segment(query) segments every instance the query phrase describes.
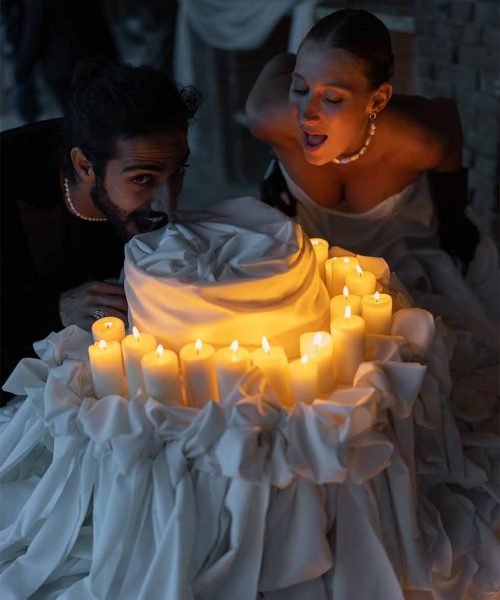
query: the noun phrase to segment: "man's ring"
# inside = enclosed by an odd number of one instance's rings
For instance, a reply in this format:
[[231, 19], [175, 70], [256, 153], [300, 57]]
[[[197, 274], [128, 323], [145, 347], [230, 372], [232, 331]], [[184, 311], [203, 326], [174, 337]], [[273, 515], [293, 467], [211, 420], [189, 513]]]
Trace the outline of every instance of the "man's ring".
[[103, 318], [105, 315], [104, 307], [103, 306], [99, 306], [92, 315], [95, 321], [96, 320]]

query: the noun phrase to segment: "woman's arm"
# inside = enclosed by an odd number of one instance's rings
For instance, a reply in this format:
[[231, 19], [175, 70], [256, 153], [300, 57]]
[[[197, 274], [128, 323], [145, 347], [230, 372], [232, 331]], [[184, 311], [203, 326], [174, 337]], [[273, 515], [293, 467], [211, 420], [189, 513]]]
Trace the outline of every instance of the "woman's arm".
[[286, 53], [277, 55], [266, 64], [257, 79], [248, 97], [245, 108], [249, 128], [252, 134], [259, 139], [272, 145], [278, 145], [282, 139], [289, 139], [293, 137], [293, 124], [295, 120], [295, 111], [288, 101], [288, 93], [291, 81], [291, 74], [295, 65], [295, 54]]

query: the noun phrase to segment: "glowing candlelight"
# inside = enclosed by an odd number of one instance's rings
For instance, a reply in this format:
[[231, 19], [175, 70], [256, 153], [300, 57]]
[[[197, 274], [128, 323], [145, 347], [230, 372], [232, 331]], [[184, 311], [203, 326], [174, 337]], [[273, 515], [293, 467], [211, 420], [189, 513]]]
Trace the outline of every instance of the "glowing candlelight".
[[333, 350], [333, 359], [335, 376], [336, 380], [342, 383], [352, 383], [354, 376], [359, 365], [364, 360], [365, 328], [365, 322], [363, 318], [357, 315], [351, 315], [351, 305], [345, 306], [343, 317], [335, 317], [331, 323], [331, 327]]
[[373, 294], [376, 288], [376, 278], [374, 274], [368, 271], [364, 271], [358, 263], [352, 272], [346, 275], [345, 282], [351, 292], [361, 297], [369, 294]]
[[290, 384], [290, 380], [287, 357], [283, 348], [278, 346], [271, 346], [264, 335], [262, 338], [262, 347], [252, 352], [251, 357], [253, 364], [261, 370], [282, 405], [289, 406], [292, 402]]
[[187, 344], [182, 347], [179, 354], [183, 379], [187, 402], [190, 406], [201, 408], [210, 400], [217, 401], [219, 398], [215, 364], [215, 350], [210, 344], [202, 343], [201, 339], [197, 339], [194, 343]]
[[156, 349], [144, 355], [141, 360], [141, 365], [145, 387], [148, 395], [160, 402], [171, 404], [182, 404], [182, 399], [180, 383], [179, 363], [177, 355], [173, 351], [164, 349], [163, 345], [159, 344]]
[[372, 295], [367, 295], [362, 298], [362, 315], [366, 322], [366, 327], [367, 333], [386, 335], [390, 334], [392, 322], [392, 297], [387, 294], [381, 294], [377, 291]]
[[128, 386], [129, 398], [135, 397], [139, 389], [145, 389], [142, 372], [141, 360], [144, 355], [154, 350], [157, 346], [157, 340], [152, 334], [141, 332], [134, 325], [132, 329], [132, 334], [127, 335], [121, 342], [124, 363]]
[[321, 331], [317, 332], [311, 332], [305, 333], [300, 336], [300, 352], [302, 356], [306, 355], [311, 363], [316, 364], [317, 370], [317, 383], [318, 391], [322, 393], [327, 392], [333, 387], [334, 383], [333, 356], [333, 346], [331, 336], [328, 332]]
[[101, 340], [121, 342], [125, 336], [125, 323], [119, 318], [109, 316], [111, 317], [106, 317], [96, 320], [92, 325], [92, 333], [94, 341], [97, 342]]
[[115, 394], [123, 395], [125, 392], [125, 384], [121, 349], [118, 341], [112, 340], [108, 342], [104, 339], [89, 346], [88, 350], [94, 388], [97, 399], [108, 395]]
[[346, 282], [347, 275], [354, 271], [357, 265], [359, 265], [358, 260], [354, 257], [333, 257], [335, 258], [328, 259], [325, 264], [326, 282], [327, 287], [330, 297], [332, 298], [337, 295], [341, 295]]
[[301, 358], [295, 360], [290, 363], [289, 368], [291, 391], [294, 402], [301, 402], [309, 404], [314, 400], [317, 395], [318, 389], [318, 365], [315, 361], [310, 361], [308, 356], [305, 353]]
[[215, 352], [215, 359], [219, 396], [221, 398], [227, 397], [231, 391], [235, 388], [242, 377], [247, 373], [250, 368], [250, 355], [247, 349], [240, 347], [238, 341], [234, 340], [229, 347], [223, 348]]

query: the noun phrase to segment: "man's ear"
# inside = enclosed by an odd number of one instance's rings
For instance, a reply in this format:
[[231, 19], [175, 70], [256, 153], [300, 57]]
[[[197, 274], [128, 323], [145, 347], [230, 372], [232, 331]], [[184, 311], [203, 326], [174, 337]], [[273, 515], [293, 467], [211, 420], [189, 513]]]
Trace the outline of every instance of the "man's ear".
[[368, 113], [375, 112], [379, 112], [385, 108], [389, 101], [392, 95], [392, 84], [388, 82], [381, 84], [372, 97], [371, 101], [368, 107]]
[[93, 170], [92, 164], [87, 158], [79, 147], [73, 147], [70, 152], [70, 154], [74, 169], [76, 173], [79, 180], [86, 182], [93, 183], [95, 179], [95, 174]]

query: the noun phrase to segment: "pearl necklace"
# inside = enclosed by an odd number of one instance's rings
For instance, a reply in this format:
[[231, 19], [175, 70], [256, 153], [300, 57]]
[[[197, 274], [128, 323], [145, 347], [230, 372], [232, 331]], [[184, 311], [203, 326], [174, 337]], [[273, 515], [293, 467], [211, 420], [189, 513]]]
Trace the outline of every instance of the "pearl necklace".
[[370, 116], [371, 121], [368, 135], [362, 147], [358, 151], [353, 154], [346, 156], [342, 158], [333, 158], [332, 162], [336, 164], [347, 164], [354, 161], [359, 159], [366, 151], [374, 136], [376, 132], [376, 126], [374, 122], [376, 117], [376, 113], [372, 113]]
[[89, 217], [81, 214], [76, 208], [73, 203], [70, 192], [69, 186], [69, 182], [67, 177], [65, 177], [64, 180], [65, 197], [71, 212], [76, 216], [81, 219], [86, 221], [97, 222], [103, 222], [107, 221], [107, 217]]

